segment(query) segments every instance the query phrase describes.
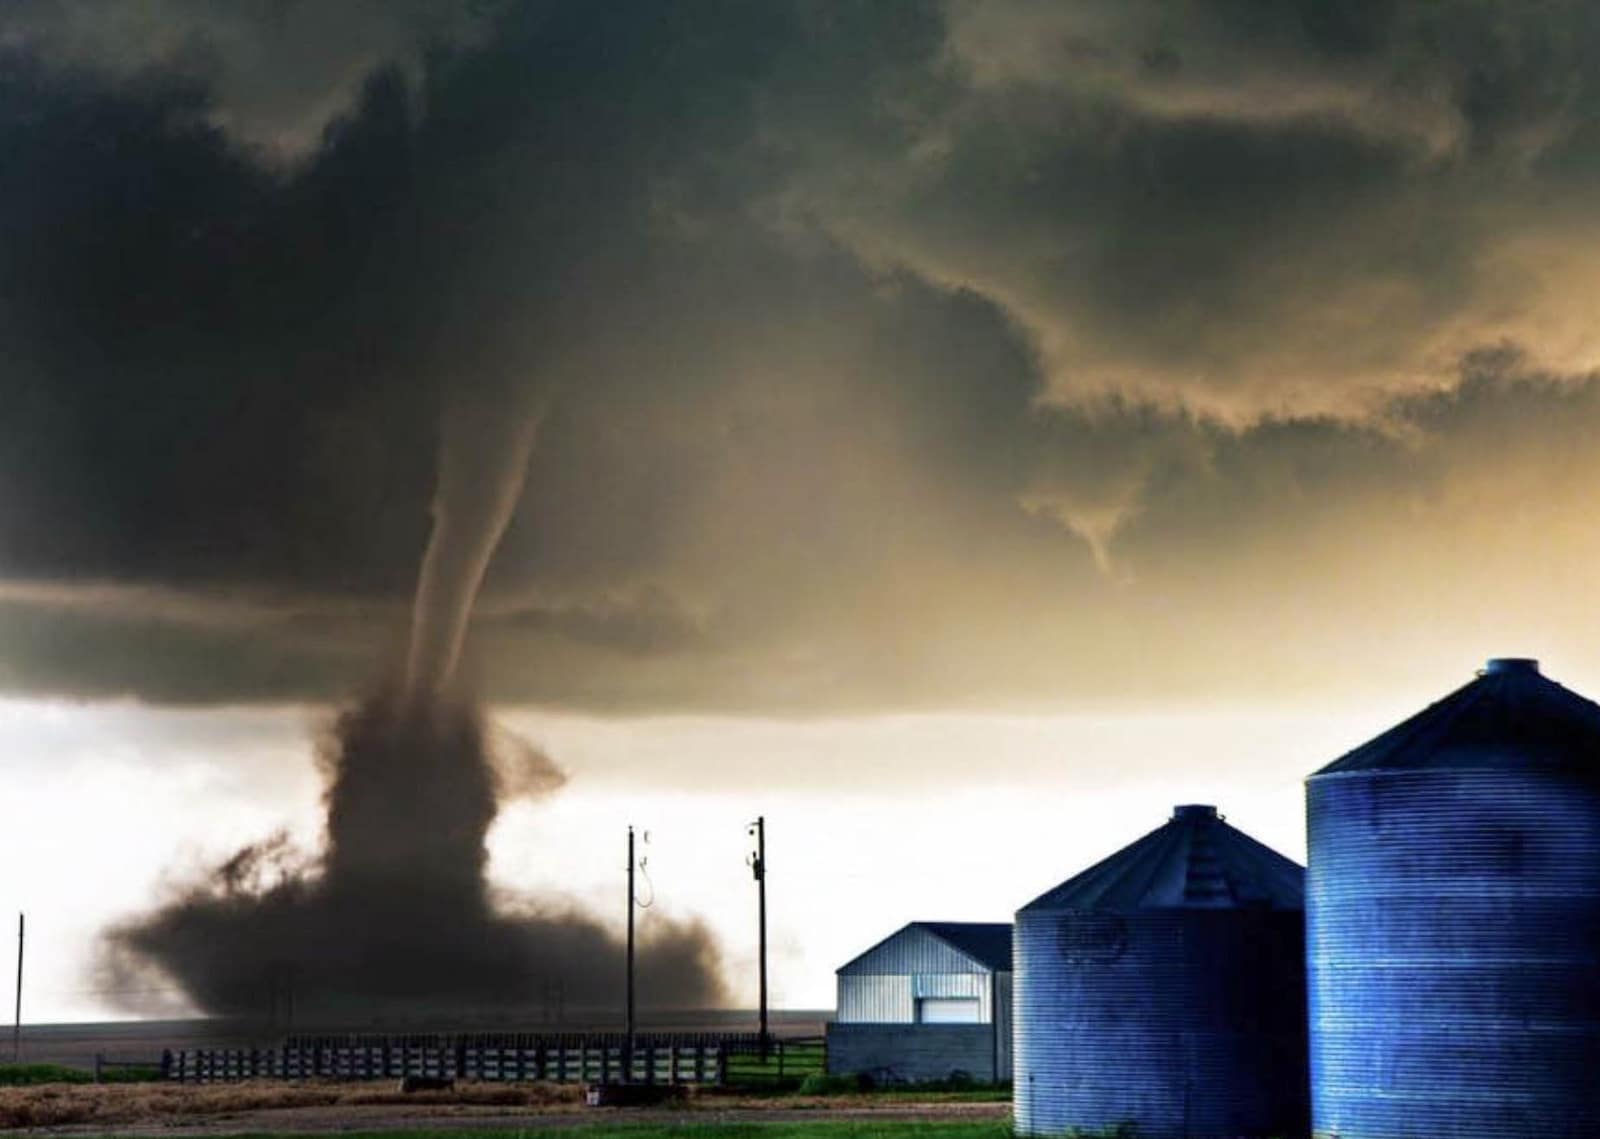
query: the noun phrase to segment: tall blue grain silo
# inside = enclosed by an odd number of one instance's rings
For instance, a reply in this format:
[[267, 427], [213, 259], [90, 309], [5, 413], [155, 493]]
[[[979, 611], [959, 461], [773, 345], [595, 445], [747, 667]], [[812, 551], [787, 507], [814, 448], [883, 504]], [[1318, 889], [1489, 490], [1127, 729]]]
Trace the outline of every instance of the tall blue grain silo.
[[1200, 1139], [1305, 1135], [1308, 1117], [1302, 868], [1226, 823], [1212, 806], [1178, 806], [1168, 823], [1033, 901], [1018, 912], [1014, 929], [1014, 1113], [1018, 1134], [1050, 1135], [1133, 1126], [1141, 1139]]
[[1600, 747], [1600, 706], [1541, 676], [1535, 660], [1496, 659], [1467, 685], [1308, 778], [1308, 829], [1307, 930], [1315, 1135], [1343, 1139], [1591, 1139], [1600, 1136]]

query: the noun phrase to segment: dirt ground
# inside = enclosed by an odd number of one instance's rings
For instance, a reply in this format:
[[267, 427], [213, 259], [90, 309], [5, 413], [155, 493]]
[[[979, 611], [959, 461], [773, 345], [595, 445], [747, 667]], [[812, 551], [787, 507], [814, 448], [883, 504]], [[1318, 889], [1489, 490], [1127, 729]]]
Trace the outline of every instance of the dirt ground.
[[784, 1122], [811, 1119], [1003, 1119], [1010, 1104], [891, 1100], [866, 1096], [744, 1098], [719, 1094], [696, 1095], [685, 1106], [645, 1109], [594, 1109], [583, 1106], [581, 1089], [571, 1085], [465, 1084], [450, 1092], [399, 1093], [392, 1084], [285, 1083], [261, 1081], [226, 1085], [58, 1085], [0, 1089], [0, 1126], [18, 1134], [115, 1134], [129, 1136], [237, 1134], [243, 1132], [306, 1134], [434, 1128], [550, 1129], [600, 1123], [767, 1121]]

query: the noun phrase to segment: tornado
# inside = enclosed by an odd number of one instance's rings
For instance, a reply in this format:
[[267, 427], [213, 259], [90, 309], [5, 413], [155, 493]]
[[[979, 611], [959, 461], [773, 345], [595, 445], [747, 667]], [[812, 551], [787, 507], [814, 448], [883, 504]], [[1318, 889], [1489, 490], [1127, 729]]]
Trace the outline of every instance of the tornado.
[[[380, 1023], [391, 1017], [463, 1018], [493, 1008], [608, 1010], [619, 1006], [623, 948], [604, 923], [579, 907], [490, 887], [486, 841], [499, 809], [509, 797], [556, 792], [566, 775], [540, 748], [492, 725], [456, 676], [474, 601], [521, 494], [538, 421], [482, 406], [452, 411], [443, 424], [429, 540], [420, 566], [405, 673], [334, 715], [315, 753], [324, 781], [325, 830], [319, 851], [299, 852], [281, 834], [247, 845], [198, 878], [183, 879], [163, 905], [105, 931], [99, 961], [99, 987], [118, 993], [129, 1011], [170, 1014], [172, 1008], [143, 995], [176, 985], [187, 1003], [207, 1013], [247, 1018], [268, 1015], [291, 1000], [298, 1023], [338, 1027]], [[638, 976], [646, 1002], [668, 1007], [716, 1007], [725, 1001], [718, 946], [702, 923], [652, 917], [639, 947]]]

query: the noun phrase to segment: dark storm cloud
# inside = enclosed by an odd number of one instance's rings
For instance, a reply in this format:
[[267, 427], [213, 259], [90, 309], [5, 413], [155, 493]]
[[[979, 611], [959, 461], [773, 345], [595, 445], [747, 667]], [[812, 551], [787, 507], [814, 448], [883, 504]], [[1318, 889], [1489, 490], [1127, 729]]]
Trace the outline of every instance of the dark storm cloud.
[[[1593, 272], [1550, 251], [1552, 232], [1570, 232], [1591, 185], [1553, 172], [1583, 149], [1600, 95], [1583, 58], [1600, 35], [1588, 6], [1439, 5], [1053, 4], [954, 4], [944, 67], [956, 92], [916, 121], [905, 144], [814, 167], [790, 194], [865, 255], [986, 295], [1016, 317], [1039, 348], [1052, 397], [1064, 400], [1112, 396], [1197, 408], [1237, 421], [1284, 411], [1368, 416], [1383, 399], [1449, 371], [1458, 357], [1502, 335], [1547, 338], [1575, 273]], [[1537, 345], [1559, 365], [1591, 362], [1593, 340]]]
[[334, 5], [310, 0], [242, 0], [219, 4], [204, 0], [132, 0], [108, 6], [91, 0], [11, 0], [0, 30], [0, 45], [18, 46], [58, 67], [85, 69], [123, 81], [177, 73], [211, 89], [206, 117], [268, 161], [293, 161], [315, 146], [326, 122], [352, 108], [371, 70], [391, 66], [416, 76], [429, 48], [473, 40], [493, 5], [449, 0], [345, 0]]
[[[0, 378], [0, 607], [10, 688], [186, 701], [321, 698], [350, 691], [401, 651], [446, 411], [543, 419], [526, 487], [472, 625], [473, 676], [496, 698], [604, 708], [805, 710], [1088, 697], [1187, 684], [1267, 627], [1247, 606], [1270, 594], [1322, 612], [1348, 601], [1352, 580], [1425, 587], [1483, 533], [1476, 501], [1502, 484], [1575, 512], [1581, 456], [1536, 441], [1595, 421], [1588, 378], [1600, 356], [1586, 301], [1599, 285], [1593, 10], [1580, 4], [1192, 3], [225, 5], [151, 1], [98, 28], [80, 5], [29, 3], [0, 16], [0, 327], [11, 349]], [[1585, 555], [1588, 538], [1564, 522], [1541, 531], [1547, 567]], [[1485, 408], [1515, 428], [1483, 458]], [[1307, 646], [1343, 632], [1293, 617]], [[109, 34], [144, 20], [161, 35]]]

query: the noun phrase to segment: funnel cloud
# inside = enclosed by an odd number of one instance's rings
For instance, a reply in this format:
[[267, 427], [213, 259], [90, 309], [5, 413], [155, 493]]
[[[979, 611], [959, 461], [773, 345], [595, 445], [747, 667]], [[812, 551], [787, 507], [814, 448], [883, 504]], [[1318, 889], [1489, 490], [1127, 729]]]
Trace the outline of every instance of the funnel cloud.
[[496, 416], [457, 411], [447, 421], [432, 512], [433, 530], [422, 565], [416, 594], [407, 677], [407, 689], [421, 700], [437, 694], [451, 682], [458, 663], [470, 612], [490, 559], [512, 515], [521, 493], [537, 423], [503, 412]]

